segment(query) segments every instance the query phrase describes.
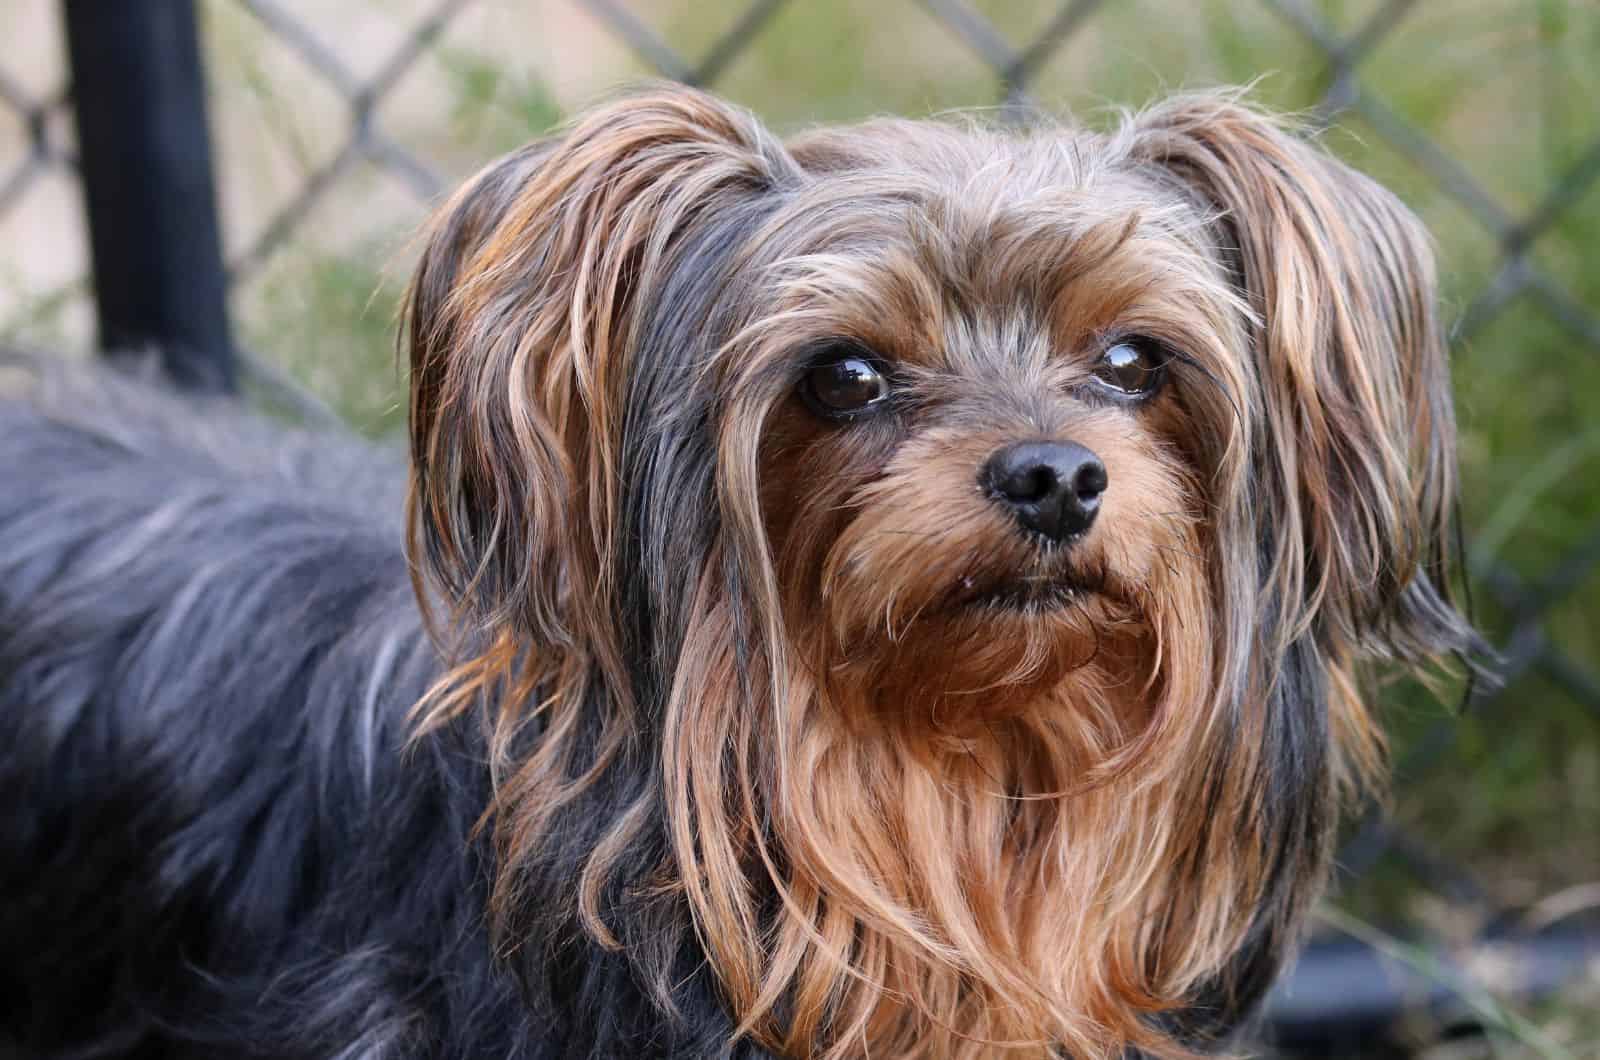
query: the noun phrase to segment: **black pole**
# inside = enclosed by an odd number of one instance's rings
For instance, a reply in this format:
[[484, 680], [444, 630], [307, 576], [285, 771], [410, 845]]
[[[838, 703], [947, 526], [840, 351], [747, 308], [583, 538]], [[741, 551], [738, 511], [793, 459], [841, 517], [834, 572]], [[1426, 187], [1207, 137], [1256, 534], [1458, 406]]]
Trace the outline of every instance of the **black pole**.
[[1473, 963], [1498, 970], [1492, 993], [1499, 999], [1526, 1003], [1550, 997], [1566, 986], [1582, 984], [1600, 964], [1600, 924], [1576, 923], [1548, 928], [1536, 934], [1492, 936], [1463, 951], [1439, 958], [1437, 967], [1423, 970], [1386, 956], [1357, 940], [1337, 938], [1312, 943], [1275, 989], [1266, 1008], [1265, 1030], [1277, 1057], [1334, 1058], [1393, 1055], [1420, 1024], [1462, 1031], [1483, 1023], [1464, 1000], [1474, 979], [1468, 969]]
[[188, 387], [233, 390], [236, 377], [226, 303], [226, 280], [221, 251], [194, 0], [63, 0], [82, 173], [89, 226], [101, 348], [110, 351], [158, 350], [170, 377]]

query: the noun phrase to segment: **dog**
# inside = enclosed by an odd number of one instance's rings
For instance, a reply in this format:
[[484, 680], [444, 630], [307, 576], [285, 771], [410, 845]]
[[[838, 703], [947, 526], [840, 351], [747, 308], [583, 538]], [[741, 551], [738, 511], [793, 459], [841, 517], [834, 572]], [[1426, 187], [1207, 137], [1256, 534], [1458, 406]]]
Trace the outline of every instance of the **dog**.
[[691, 89], [653, 86], [598, 105], [553, 136], [494, 163], [447, 200], [425, 234], [401, 329], [409, 367], [409, 459], [343, 435], [267, 422], [224, 400], [182, 396], [110, 373], [15, 356], [0, 422], [0, 1040], [17, 1057], [902, 1058], [1195, 1056], [1236, 1043], [1325, 885], [1340, 808], [1376, 785], [1384, 754], [1370, 678], [1383, 669], [1468, 665], [1483, 646], [1453, 599], [1454, 426], [1428, 237], [1395, 197], [1232, 92], [1178, 95], [1098, 130], [885, 119], [778, 140], [747, 112]]

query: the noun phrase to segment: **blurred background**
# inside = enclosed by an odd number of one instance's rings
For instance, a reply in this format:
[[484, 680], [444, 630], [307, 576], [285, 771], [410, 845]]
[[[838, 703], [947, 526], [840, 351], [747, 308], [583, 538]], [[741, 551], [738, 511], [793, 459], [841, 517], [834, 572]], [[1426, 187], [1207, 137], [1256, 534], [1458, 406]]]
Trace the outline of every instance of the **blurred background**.
[[[195, 9], [229, 310], [246, 390], [301, 415], [336, 415], [377, 436], [402, 425], [404, 387], [392, 353], [396, 305], [412, 260], [409, 237], [441, 193], [492, 157], [536, 136], [609, 86], [651, 75], [695, 81], [753, 108], [781, 132], [885, 112], [922, 116], [956, 108], [995, 108], [999, 121], [1031, 105], [1097, 122], [1111, 106], [1139, 105], [1173, 88], [1254, 82], [1258, 100], [1304, 113], [1331, 149], [1393, 187], [1427, 221], [1440, 247], [1454, 348], [1470, 582], [1479, 619], [1508, 659], [1505, 688], [1467, 698], [1455, 687], [1436, 697], [1399, 682], [1384, 689], [1397, 776], [1387, 811], [1352, 823], [1311, 954], [1273, 1002], [1269, 1049], [1289, 1057], [1600, 1057], [1600, 415], [1600, 4], [1592, 0], [392, 0], [198, 0]], [[134, 157], [80, 157], [64, 10], [188, 8], [188, 0], [3, 0], [0, 12], [0, 276], [0, 341], [85, 356], [98, 333], [82, 175], [134, 184], [151, 178]], [[111, 39], [154, 49], [152, 68], [172, 72], [166, 31]]]

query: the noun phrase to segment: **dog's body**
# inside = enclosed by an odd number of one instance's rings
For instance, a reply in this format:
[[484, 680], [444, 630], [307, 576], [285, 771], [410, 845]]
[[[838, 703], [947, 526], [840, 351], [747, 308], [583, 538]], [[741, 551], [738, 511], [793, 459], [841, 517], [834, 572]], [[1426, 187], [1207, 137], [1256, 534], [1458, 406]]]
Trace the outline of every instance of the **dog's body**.
[[549, 983], [549, 1002], [532, 1010], [492, 955], [485, 920], [492, 852], [471, 833], [490, 798], [484, 735], [465, 719], [406, 747], [408, 713], [443, 669], [423, 629], [402, 547], [405, 470], [398, 454], [340, 434], [295, 432], [256, 418], [232, 401], [190, 401], [117, 373], [9, 357], [9, 381], [25, 376], [29, 400], [0, 401], [0, 779], [0, 1057], [460, 1058], [699, 1057], [718, 1055], [731, 1028], [703, 982], [683, 984], [684, 1021], [668, 1027], [614, 957], [571, 954], [571, 975]]
[[4, 795], [0, 946], [4, 947], [3, 1027], [22, 1055], [389, 1056], [398, 1042], [426, 1043], [416, 1054], [499, 1056], [525, 1025], [506, 985], [490, 971], [482, 924], [484, 874], [466, 837], [487, 796], [471, 742], [442, 734], [402, 762], [404, 715], [439, 671], [414, 607], [400, 539], [403, 468], [346, 440], [288, 436], [251, 421], [232, 405], [208, 410], [110, 376], [53, 371], [54, 400], [6, 404], [0, 415], [0, 657], [0, 788]]
[[442, 209], [411, 290], [411, 489], [398, 462], [347, 438], [298, 434], [106, 375], [25, 364], [31, 393], [0, 408], [0, 1045], [24, 1057], [924, 1057], [1181, 1055], [1225, 1043], [1268, 988], [1325, 877], [1339, 801], [1372, 773], [1381, 744], [1359, 688], [1363, 659], [1424, 663], [1478, 644], [1447, 598], [1453, 431], [1425, 237], [1394, 199], [1228, 97], [1179, 99], [1101, 135], [1047, 128], [1020, 135], [895, 122], [777, 142], [744, 113], [681, 89], [600, 107], [560, 137], [497, 162]]

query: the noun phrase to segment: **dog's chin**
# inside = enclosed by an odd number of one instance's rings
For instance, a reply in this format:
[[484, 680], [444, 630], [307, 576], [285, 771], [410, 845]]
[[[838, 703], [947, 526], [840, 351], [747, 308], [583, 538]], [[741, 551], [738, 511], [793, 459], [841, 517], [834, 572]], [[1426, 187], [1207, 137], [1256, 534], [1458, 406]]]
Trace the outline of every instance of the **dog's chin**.
[[1033, 708], [1043, 696], [1057, 697], [1077, 682], [1098, 689], [1132, 676], [1147, 653], [1148, 628], [1131, 602], [1108, 590], [1104, 580], [1056, 573], [965, 579], [891, 638], [880, 631], [870, 644], [858, 639], [829, 672], [854, 690], [853, 695], [896, 716], [935, 715], [946, 728], [964, 717], [985, 722]]

